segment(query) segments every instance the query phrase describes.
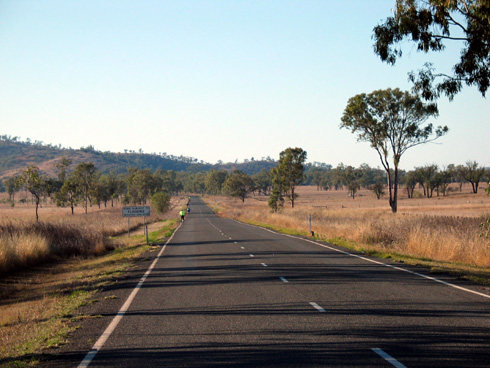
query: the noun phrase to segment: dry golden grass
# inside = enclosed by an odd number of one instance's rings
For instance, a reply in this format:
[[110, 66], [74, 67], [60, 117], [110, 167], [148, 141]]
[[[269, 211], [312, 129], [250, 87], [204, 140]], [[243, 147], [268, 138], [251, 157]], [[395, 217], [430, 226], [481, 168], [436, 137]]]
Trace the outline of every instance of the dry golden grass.
[[[73, 216], [70, 208], [59, 208], [51, 203], [43, 204], [39, 211], [40, 222], [35, 222], [35, 206], [29, 202], [17, 204], [12, 208], [5, 200], [6, 194], [0, 204], [0, 274], [31, 265], [38, 264], [54, 257], [85, 256], [99, 254], [115, 247], [108, 238], [128, 232], [128, 218], [122, 218], [122, 206], [110, 207], [91, 207], [86, 215], [80, 207]], [[152, 215], [145, 219], [138, 217], [129, 219], [129, 226], [131, 230], [139, 228], [144, 222], [153, 223], [164, 217], [151, 211]], [[185, 200], [181, 198], [172, 198], [171, 210]]]
[[437, 197], [430, 199], [400, 199], [399, 204], [399, 214], [392, 214], [386, 198], [378, 201], [369, 191], [361, 191], [360, 196], [353, 199], [349, 197], [347, 191], [318, 191], [313, 187], [298, 187], [299, 197], [293, 210], [286, 206], [280, 213], [271, 213], [267, 205], [267, 197], [261, 196], [247, 199], [244, 203], [223, 197], [208, 197], [209, 201], [224, 216], [291, 229], [304, 234], [309, 233], [309, 215], [312, 215], [312, 229], [317, 237], [330, 241], [337, 239], [343, 239], [354, 242], [363, 248], [390, 253], [398, 253], [414, 257], [447, 262], [453, 262], [482, 267], [490, 267], [490, 239], [481, 236], [480, 225], [490, 213], [490, 199], [482, 190], [476, 195], [468, 192], [468, 187], [461, 193], [452, 193], [446, 197]]

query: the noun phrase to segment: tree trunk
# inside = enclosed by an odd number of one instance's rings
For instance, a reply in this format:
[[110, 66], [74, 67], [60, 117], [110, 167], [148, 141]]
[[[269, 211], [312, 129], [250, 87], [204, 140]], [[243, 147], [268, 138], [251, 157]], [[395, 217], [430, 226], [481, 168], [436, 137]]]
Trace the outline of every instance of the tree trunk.
[[294, 194], [295, 187], [293, 186], [290, 187], [291, 191], [291, 202], [292, 208], [294, 208], [295, 192]]
[[392, 211], [393, 213], [397, 213], [397, 203], [398, 185], [398, 167], [399, 166], [395, 165], [394, 170], [394, 190], [392, 204]]

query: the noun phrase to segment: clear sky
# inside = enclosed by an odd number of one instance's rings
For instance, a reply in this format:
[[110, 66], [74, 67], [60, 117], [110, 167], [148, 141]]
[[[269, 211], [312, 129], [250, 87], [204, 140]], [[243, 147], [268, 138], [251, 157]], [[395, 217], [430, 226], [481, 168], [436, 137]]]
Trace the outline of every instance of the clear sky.
[[[0, 133], [75, 148], [92, 145], [98, 150], [121, 152], [130, 150], [190, 156], [213, 163], [221, 159], [225, 162], [270, 156], [276, 159], [286, 147], [300, 147], [307, 151], [309, 162], [318, 161], [336, 165], [341, 162], [355, 166], [366, 163], [374, 167], [381, 166], [377, 154], [367, 143], [359, 143], [350, 131], [339, 129], [340, 119], [349, 98], [359, 93], [388, 88], [411, 89], [406, 74], [430, 60], [447, 73], [458, 58], [459, 46], [431, 57], [417, 53], [413, 45], [406, 43], [404, 58], [394, 67], [382, 63], [373, 52], [372, 29], [389, 15], [396, 0], [296, 0], [222, 0], [124, 1], [86, 0], [82, 1], [0, 0]], [[441, 98], [439, 119], [431, 121], [436, 125], [448, 125], [451, 131], [437, 143], [411, 148], [401, 159], [401, 169], [435, 163], [441, 166], [473, 160], [490, 167], [489, 130], [490, 105], [475, 89], [466, 87], [451, 103]]]

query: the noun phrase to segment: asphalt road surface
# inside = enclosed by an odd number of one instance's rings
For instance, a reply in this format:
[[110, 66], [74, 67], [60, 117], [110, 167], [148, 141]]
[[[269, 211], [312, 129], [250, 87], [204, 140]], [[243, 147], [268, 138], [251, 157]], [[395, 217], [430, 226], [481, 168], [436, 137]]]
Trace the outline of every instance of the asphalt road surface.
[[[198, 197], [192, 197], [191, 213], [164, 249], [134, 297], [105, 334], [79, 365], [94, 367], [420, 367], [490, 367], [490, 300], [487, 290], [443, 275], [436, 280], [425, 277], [422, 270], [352, 253], [330, 245], [276, 233], [268, 230], [217, 217]], [[92, 337], [94, 342], [102, 334], [102, 330]], [[104, 327], [114, 320], [112, 315]]]

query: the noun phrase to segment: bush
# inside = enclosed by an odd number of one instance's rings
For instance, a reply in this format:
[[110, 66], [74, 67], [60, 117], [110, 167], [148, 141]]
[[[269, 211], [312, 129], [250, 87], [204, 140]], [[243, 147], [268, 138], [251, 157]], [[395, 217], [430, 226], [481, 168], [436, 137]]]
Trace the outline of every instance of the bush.
[[167, 212], [170, 206], [170, 201], [171, 197], [168, 193], [164, 192], [159, 192], [154, 194], [151, 198], [151, 203], [154, 210], [158, 213], [162, 213]]

